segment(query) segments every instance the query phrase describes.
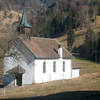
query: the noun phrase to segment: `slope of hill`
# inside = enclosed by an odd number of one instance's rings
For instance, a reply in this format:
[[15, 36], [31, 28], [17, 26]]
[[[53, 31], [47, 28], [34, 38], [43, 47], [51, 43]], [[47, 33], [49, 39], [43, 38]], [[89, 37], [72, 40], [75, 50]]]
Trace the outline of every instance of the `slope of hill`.
[[71, 100], [99, 100], [100, 98], [100, 85], [99, 87], [100, 79], [100, 73], [94, 73], [92, 74], [88, 74], [84, 75], [77, 79], [68, 80], [56, 81], [48, 83], [32, 85], [28, 86], [20, 87], [21, 88], [7, 89], [5, 90], [5, 94], [4, 96], [4, 91], [2, 90], [0, 90], [0, 99], [8, 99], [9, 97], [9, 100], [12, 98], [16, 98], [17, 100], [22, 98], [22, 100], [34, 100], [32, 99], [37, 100], [68, 100], [66, 99]]
[[19, 14], [14, 11], [0, 11], [0, 85], [2, 83], [3, 73], [3, 60], [4, 54], [6, 51], [8, 47], [8, 40], [12, 38], [15, 34], [16, 27], [16, 23], [18, 23], [18, 19], [20, 15], [21, 14]]
[[53, 3], [59, 0], [40, 0], [41, 2], [48, 6]]
[[18, 21], [20, 14], [19, 14], [14, 11], [0, 11], [0, 24], [1, 22], [0, 27], [0, 38], [7, 37], [5, 38], [9, 38], [9, 34], [11, 38], [11, 35], [15, 35], [13, 33], [14, 30], [16, 30], [14, 26], [15, 26], [16, 23], [18, 23]]
[[[85, 36], [87, 30], [85, 27], [84, 29], [80, 29], [75, 31], [75, 41], [73, 47], [79, 48], [80, 46], [84, 44]], [[91, 27], [92, 28], [94, 32], [100, 32], [100, 16], [96, 16], [96, 20], [95, 23], [92, 24]], [[67, 44], [67, 35], [66, 34], [57, 38], [59, 41], [60, 42], [61, 42], [64, 47], [67, 48], [68, 47]]]
[[3, 7], [3, 11], [5, 9], [17, 10], [24, 9], [22, 8], [27, 7], [32, 10], [36, 10], [40, 8], [42, 5], [40, 1], [41, 0], [0, 0], [0, 5], [2, 10]]

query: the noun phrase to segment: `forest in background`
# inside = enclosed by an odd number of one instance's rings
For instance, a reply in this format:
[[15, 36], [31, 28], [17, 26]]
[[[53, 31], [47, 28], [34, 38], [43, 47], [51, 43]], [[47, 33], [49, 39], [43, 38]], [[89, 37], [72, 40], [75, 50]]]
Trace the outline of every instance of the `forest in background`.
[[[34, 31], [33, 32], [33, 36], [45, 37], [54, 38], [60, 36], [61, 36], [64, 34], [68, 35], [67, 36], [66, 41], [67, 39], [68, 48], [71, 52], [72, 51], [80, 53], [81, 57], [83, 57], [87, 59], [91, 60], [98, 63], [100, 62], [100, 31], [95, 31], [92, 29], [92, 25], [95, 24], [96, 20], [96, 17], [100, 15], [100, 1], [98, 0], [63, 0], [59, 0], [56, 2], [52, 3], [52, 5], [48, 6], [48, 8], [43, 10], [43, 12], [40, 12], [37, 17], [33, 21], [33, 17], [30, 21]], [[74, 48], [73, 46], [75, 39], [75, 32], [78, 30], [86, 30], [85, 35], [84, 44], [82, 45], [78, 48]]]
[[[29, 22], [32, 26], [32, 36], [44, 37], [49, 38], [55, 38], [63, 35], [66, 34], [66, 40], [68, 45], [68, 49], [72, 52], [75, 52], [80, 53], [81, 57], [94, 61], [98, 63], [100, 62], [100, 31], [96, 31], [92, 29], [92, 25], [95, 24], [96, 20], [96, 17], [100, 15], [100, 1], [98, 0], [55, 0], [55, 1], [51, 3], [50, 0], [47, 1], [49, 2], [46, 2], [46, 0], [6, 0], [1, 0], [0, 3], [0, 9], [1, 11], [4, 10], [4, 13], [6, 17], [6, 13], [10, 10], [13, 10], [19, 13], [21, 13], [21, 12], [23, 8], [26, 10], [29, 20]], [[77, 30], [86, 30], [85, 35], [84, 44], [82, 44], [79, 48], [75, 48], [73, 45], [76, 39], [75, 34]], [[20, 20], [20, 16], [19, 15], [19, 21], [16, 22], [12, 24], [14, 25], [12, 26], [17, 26]], [[13, 34], [14, 33], [17, 31], [13, 30]], [[50, 5], [49, 3], [50, 1]], [[83, 54], [84, 52], [84, 56]]]

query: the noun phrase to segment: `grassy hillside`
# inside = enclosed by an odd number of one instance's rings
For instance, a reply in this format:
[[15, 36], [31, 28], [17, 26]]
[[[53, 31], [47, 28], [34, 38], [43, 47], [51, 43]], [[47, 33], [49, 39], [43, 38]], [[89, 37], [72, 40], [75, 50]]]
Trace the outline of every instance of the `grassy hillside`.
[[[76, 47], [77, 48], [84, 44], [85, 37], [86, 29], [87, 28], [82, 28], [84, 29], [79, 29], [75, 30], [75, 41], [73, 45], [73, 47]], [[100, 32], [100, 16], [96, 16], [96, 21], [95, 22], [91, 24], [91, 28], [92, 28], [94, 32]], [[66, 49], [67, 47], [67, 35], [66, 34], [62, 36], [57, 38], [62, 44]]]
[[92, 27], [92, 29], [96, 32], [100, 32], [100, 16], [96, 16], [96, 21]]
[[[17, 13], [14, 11], [0, 11], [0, 83], [1, 85], [2, 81], [3, 76], [2, 78], [3, 74], [3, 59], [4, 55], [8, 48], [8, 40], [9, 40], [15, 35], [14, 32], [16, 28], [15, 29], [16, 24], [18, 21], [18, 13]], [[19, 15], [20, 17], [20, 14]]]
[[74, 58], [73, 60], [74, 62], [75, 60], [76, 64], [77, 62], [80, 67], [80, 73], [81, 75], [95, 73], [96, 72], [100, 72], [100, 64], [97, 64], [91, 61], [81, 59], [77, 58], [78, 59]]
[[16, 30], [15, 25], [16, 27], [16, 23], [18, 23], [19, 18], [20, 14], [19, 14], [14, 11], [0, 11], [0, 24], [1, 22], [0, 27], [0, 38], [4, 39], [8, 39], [12, 36], [14, 35], [14, 31]]

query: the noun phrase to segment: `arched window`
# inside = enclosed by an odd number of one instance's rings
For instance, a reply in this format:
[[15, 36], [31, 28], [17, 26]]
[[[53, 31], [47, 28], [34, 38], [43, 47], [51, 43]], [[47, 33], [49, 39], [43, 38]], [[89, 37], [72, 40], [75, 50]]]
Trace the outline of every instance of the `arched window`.
[[56, 72], [56, 62], [54, 60], [53, 65], [53, 72]]
[[63, 72], [65, 72], [65, 61], [63, 61]]
[[43, 62], [43, 73], [46, 73], [46, 62]]

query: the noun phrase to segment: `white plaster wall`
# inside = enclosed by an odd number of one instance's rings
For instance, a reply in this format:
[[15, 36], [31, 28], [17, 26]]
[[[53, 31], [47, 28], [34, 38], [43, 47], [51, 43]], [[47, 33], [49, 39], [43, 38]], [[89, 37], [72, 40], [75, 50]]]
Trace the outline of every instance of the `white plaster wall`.
[[[12, 54], [12, 53], [15, 54], [13, 53], [18, 53], [18, 55], [20, 54], [21, 56], [20, 51], [19, 53], [18, 50], [13, 46], [5, 55], [3, 63], [4, 63], [4, 73], [5, 75], [7, 71], [17, 66], [18, 65], [18, 61], [15, 56], [11, 55], [13, 56], [8, 56]], [[23, 57], [21, 57], [21, 58], [22, 58]]]
[[[25, 58], [20, 54], [21, 55], [17, 55], [20, 57], [17, 58], [13, 56], [7, 57], [4, 58], [4, 74], [5, 76], [6, 72], [15, 67], [18, 65], [19, 65], [23, 68], [25, 69], [25, 73], [23, 74], [22, 83], [23, 84], [30, 84], [34, 83], [34, 73], [35, 69], [34, 71], [35, 66], [34, 65], [34, 61], [29, 64], [27, 63]], [[16, 51], [19, 53], [17, 50]]]
[[13, 57], [5, 57], [4, 60], [4, 73], [5, 75], [7, 71], [17, 66], [18, 64], [17, 60]]
[[[71, 78], [71, 59], [65, 59], [67, 60], [59, 59], [55, 59], [45, 60], [46, 59], [42, 60], [44, 59], [40, 60], [42, 59], [38, 59], [36, 60], [35, 61], [35, 83], [41, 83], [50, 81], [63, 79], [67, 79]], [[44, 60], [46, 62], [46, 73], [43, 73], [43, 64]], [[56, 61], [56, 72], [53, 72], [53, 62]], [[65, 61], [65, 70], [67, 71], [63, 72], [63, 61]]]
[[28, 64], [23, 61], [20, 65], [23, 66], [24, 70], [25, 68], [25, 74], [23, 74], [23, 84], [33, 84], [34, 82], [34, 73], [35, 69], [34, 71], [35, 65], [34, 67], [34, 62], [33, 62], [29, 64]]
[[80, 69], [72, 69], [72, 78], [76, 78], [80, 76]]
[[4, 60], [4, 70], [5, 74], [4, 72], [5, 75], [7, 71], [17, 66], [18, 65], [19, 65], [23, 68], [25, 69], [25, 73], [23, 75], [23, 79], [22, 77], [23, 81], [22, 79], [22, 84], [32, 84], [34, 81], [34, 60], [32, 63], [28, 64], [23, 60], [20, 59], [19, 61], [16, 60], [12, 57], [5, 57]]

